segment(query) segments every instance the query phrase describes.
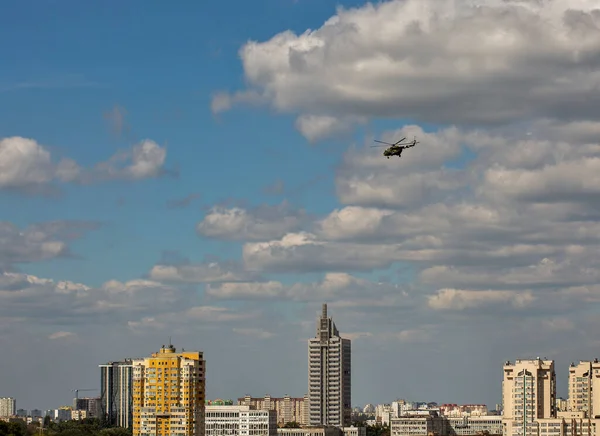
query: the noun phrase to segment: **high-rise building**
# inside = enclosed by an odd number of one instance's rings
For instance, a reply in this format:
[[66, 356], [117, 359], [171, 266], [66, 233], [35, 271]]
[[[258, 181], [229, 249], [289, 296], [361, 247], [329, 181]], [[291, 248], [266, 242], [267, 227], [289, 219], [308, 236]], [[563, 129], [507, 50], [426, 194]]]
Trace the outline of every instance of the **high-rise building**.
[[600, 362], [596, 359], [593, 361], [580, 361], [578, 364], [572, 363], [569, 368], [569, 394], [568, 401], [569, 405], [568, 409], [572, 412], [585, 412], [587, 417], [594, 418], [600, 415]]
[[16, 401], [14, 398], [10, 397], [2, 397], [4, 398], [0, 398], [0, 417], [5, 417], [14, 416], [16, 413]]
[[588, 361], [580, 361], [578, 364], [572, 363], [569, 368], [569, 385], [568, 389], [569, 395], [569, 410], [578, 412], [582, 411], [586, 412], [590, 411], [592, 400], [592, 362]]
[[204, 436], [205, 432], [204, 420], [205, 412], [205, 363], [202, 352], [194, 351], [182, 351], [177, 353], [175, 347], [169, 344], [147, 358], [134, 362], [133, 367], [133, 436]]
[[327, 304], [322, 305], [322, 314], [318, 321], [316, 337], [309, 340], [308, 349], [309, 379], [309, 425], [325, 425], [343, 427], [350, 424], [351, 416], [351, 341], [340, 337], [339, 332], [334, 322], [327, 314]]
[[110, 362], [106, 364], [99, 365], [101, 370], [101, 416], [109, 425], [127, 428], [132, 427], [133, 421], [133, 359], [125, 359], [124, 361], [116, 362]]
[[503, 419], [506, 431], [505, 436], [523, 436], [538, 435], [538, 425], [536, 421], [556, 417], [556, 374], [553, 360], [544, 360], [538, 358], [529, 360], [517, 360], [513, 363], [507, 361], [503, 368], [504, 373], [503, 384]]

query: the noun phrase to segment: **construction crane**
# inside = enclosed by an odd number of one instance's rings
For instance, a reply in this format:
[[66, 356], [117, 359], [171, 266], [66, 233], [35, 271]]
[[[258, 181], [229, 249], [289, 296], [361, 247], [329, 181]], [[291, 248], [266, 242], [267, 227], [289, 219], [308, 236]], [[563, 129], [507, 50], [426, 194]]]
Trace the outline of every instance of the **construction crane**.
[[75, 398], [77, 400], [79, 399], [78, 395], [80, 391], [96, 391], [99, 389], [72, 389], [71, 392], [75, 392], [76, 395]]

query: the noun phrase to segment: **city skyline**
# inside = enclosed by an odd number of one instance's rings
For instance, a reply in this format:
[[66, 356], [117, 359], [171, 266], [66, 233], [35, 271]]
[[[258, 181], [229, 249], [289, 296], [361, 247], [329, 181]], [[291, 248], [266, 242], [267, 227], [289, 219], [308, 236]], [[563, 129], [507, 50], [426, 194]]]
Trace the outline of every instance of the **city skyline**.
[[[566, 397], [569, 363], [597, 358], [600, 296], [600, 72], [600, 15], [593, 0], [389, 0], [371, 4], [356, 0], [257, 0], [154, 2], [130, 0], [36, 2], [24, 0], [9, 3], [0, 15], [0, 50], [6, 63], [0, 71], [0, 328], [0, 395], [15, 397], [19, 407], [45, 409], [72, 402], [73, 391], [99, 387], [100, 363], [147, 355], [171, 337], [178, 346], [204, 351], [207, 362], [206, 394], [208, 398], [306, 394], [306, 345], [325, 302], [352, 347], [352, 404], [363, 404], [403, 398], [493, 405], [501, 400], [499, 364], [516, 356], [543, 356], [556, 361], [559, 393]], [[419, 144], [388, 160], [374, 141], [396, 142], [405, 137]]]

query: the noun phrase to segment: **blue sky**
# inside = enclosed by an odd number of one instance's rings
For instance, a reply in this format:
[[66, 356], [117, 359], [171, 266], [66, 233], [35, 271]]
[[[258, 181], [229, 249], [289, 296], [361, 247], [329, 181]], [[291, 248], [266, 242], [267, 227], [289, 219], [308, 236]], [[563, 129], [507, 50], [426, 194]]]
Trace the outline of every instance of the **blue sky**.
[[[552, 0], [553, 9], [516, 1], [482, 0], [483, 9], [466, 0], [392, 0], [375, 4], [356, 1], [279, 0], [202, 2], [88, 1], [11, 1], [0, 16], [0, 219], [0, 337], [13, 351], [5, 362], [16, 375], [0, 379], [1, 395], [15, 395], [21, 407], [56, 407], [71, 400], [66, 385], [83, 388], [96, 382], [99, 362], [152, 353], [171, 335], [177, 346], [205, 350], [209, 364], [208, 396], [232, 398], [246, 394], [304, 395], [306, 388], [306, 343], [324, 300], [342, 333], [353, 339], [353, 402], [357, 404], [390, 402], [397, 398], [458, 403], [500, 403], [500, 364], [522, 356], [543, 355], [557, 360], [561, 390], [569, 361], [593, 357], [596, 340], [580, 333], [597, 328], [596, 304], [600, 299], [600, 270], [589, 262], [600, 254], [597, 226], [599, 96], [594, 61], [571, 53], [600, 47], [593, 29], [600, 24], [588, 6], [578, 6], [589, 19], [573, 23], [563, 0]], [[421, 140], [400, 159], [383, 159], [382, 149], [370, 148], [373, 138], [394, 139], [401, 135]], [[251, 380], [238, 370], [239, 353], [250, 354]], [[433, 364], [446, 358], [452, 381]], [[526, 33], [519, 24], [525, 14], [533, 33]], [[47, 367], [57, 368], [52, 380], [43, 379]], [[43, 382], [45, 387], [32, 395], [29, 385]], [[394, 384], [388, 381], [391, 372], [400, 374]]]
[[[159, 2], [107, 2], [88, 4], [74, 2], [21, 2], [13, 4], [2, 22], [2, 53], [7, 53], [11, 66], [1, 76], [0, 128], [4, 137], [16, 135], [30, 137], [84, 164], [91, 165], [112, 155], [120, 147], [128, 145], [127, 139], [113, 137], [103, 114], [117, 105], [125, 108], [133, 140], [151, 138], [169, 147], [168, 164], [179, 167], [179, 178], [131, 184], [112, 183], [102, 186], [69, 188], [62, 199], [4, 197], [8, 221], [24, 224], [53, 219], [90, 219], [106, 222], [108, 226], [76, 244], [77, 252], [87, 259], [73, 272], [71, 264], [60, 262], [32, 266], [31, 272], [58, 279], [76, 272], [76, 280], [99, 286], [108, 275], [123, 281], [143, 273], [160, 258], [162, 250], [177, 250], [191, 259], [201, 260], [207, 253], [239, 258], [239, 252], [227, 244], [200, 242], [193, 236], [194, 225], [202, 213], [201, 207], [232, 199], [252, 204], [281, 201], [263, 193], [264, 187], [284, 177], [289, 186], [301, 186], [317, 175], [329, 176], [332, 157], [306, 146], [302, 136], [294, 133], [291, 119], [244, 111], [215, 119], [210, 112], [210, 96], [218, 88], [243, 85], [243, 74], [237, 53], [247, 39], [262, 39], [284, 27], [302, 29], [315, 25], [331, 14], [334, 2], [267, 2], [252, 5], [246, 2], [213, 2], [207, 6], [197, 2], [180, 2], [177, 8], [166, 8]], [[323, 213], [331, 206], [331, 196], [322, 195], [329, 177], [318, 188], [299, 195], [302, 205], [312, 212]], [[197, 192], [203, 196], [188, 210], [176, 211], [166, 209], [166, 202]]]

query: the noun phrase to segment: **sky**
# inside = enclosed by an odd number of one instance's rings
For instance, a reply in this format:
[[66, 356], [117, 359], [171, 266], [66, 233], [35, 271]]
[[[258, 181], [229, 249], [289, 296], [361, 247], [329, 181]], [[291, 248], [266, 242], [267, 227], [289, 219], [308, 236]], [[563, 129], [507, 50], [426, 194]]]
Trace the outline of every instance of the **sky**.
[[[314, 335], [321, 304], [325, 302], [343, 337], [352, 338], [352, 405], [388, 403], [396, 399], [494, 405], [501, 402], [502, 363], [510, 359], [544, 357], [556, 360], [559, 394], [565, 397], [569, 362], [598, 357], [600, 275], [600, 4], [594, 0], [394, 0], [378, 3], [322, 0], [182, 1], [172, 4], [145, 0], [89, 2], [20, 0], [5, 3], [0, 19], [0, 315], [0, 396], [14, 396], [19, 408], [55, 408], [72, 401], [74, 389], [99, 389], [99, 364], [154, 353], [171, 338], [175, 347], [203, 351], [207, 362], [207, 398], [235, 398], [246, 395], [303, 396], [307, 390], [307, 339]], [[403, 137], [420, 141], [400, 158], [385, 159], [373, 140], [395, 141]]]

